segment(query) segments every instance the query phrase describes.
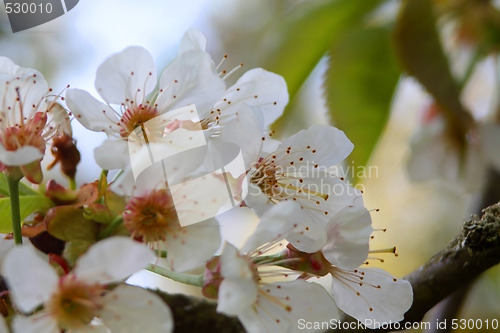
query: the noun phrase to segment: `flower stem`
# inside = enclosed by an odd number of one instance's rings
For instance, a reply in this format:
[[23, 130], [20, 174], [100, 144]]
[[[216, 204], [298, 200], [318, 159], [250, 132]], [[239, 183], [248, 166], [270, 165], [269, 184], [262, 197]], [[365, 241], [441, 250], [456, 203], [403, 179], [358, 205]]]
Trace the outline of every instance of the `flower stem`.
[[8, 176], [7, 174], [6, 179], [8, 184], [10, 201], [11, 207], [11, 212], [12, 226], [15, 244], [22, 244], [22, 240], [21, 221], [20, 213], [19, 190], [19, 186], [20, 178]]
[[280, 261], [287, 258], [285, 252], [281, 252], [276, 254], [270, 255], [264, 255], [253, 258], [253, 263], [255, 264], [272, 263]]
[[69, 189], [74, 190], [76, 190], [77, 184], [76, 185], [76, 180], [74, 178], [70, 178], [69, 177], [68, 182]]
[[464, 76], [460, 82], [459, 83], [459, 88], [462, 93], [464, 89], [473, 73], [474, 73], [474, 68], [475, 70], [477, 64], [484, 54], [485, 53], [481, 52], [483, 50], [476, 50], [473, 56], [466, 69]]
[[172, 271], [163, 267], [153, 264], [149, 264], [146, 268], [146, 270], [153, 272], [162, 276], [167, 277], [175, 281], [190, 285], [201, 287], [203, 286], [203, 276], [201, 275], [189, 274]]
[[98, 239], [100, 240], [109, 237], [115, 229], [121, 225], [123, 221], [123, 217], [120, 215], [115, 218], [107, 225], [105, 229], [101, 230], [98, 235]]

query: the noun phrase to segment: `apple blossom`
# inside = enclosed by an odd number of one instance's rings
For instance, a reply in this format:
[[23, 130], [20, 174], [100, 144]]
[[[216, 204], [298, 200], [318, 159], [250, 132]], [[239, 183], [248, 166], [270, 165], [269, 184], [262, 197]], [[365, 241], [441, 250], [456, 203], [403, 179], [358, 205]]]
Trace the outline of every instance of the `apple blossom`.
[[[289, 278], [300, 273], [278, 267], [283, 262], [279, 259], [273, 260], [271, 252], [284, 243], [283, 239], [292, 231], [298, 232], [302, 227], [294, 225], [285, 219], [276, 219], [276, 214], [280, 215], [281, 208], [290, 208], [291, 203], [287, 203], [280, 207], [276, 206], [268, 211], [262, 218], [255, 233], [250, 237], [241, 250], [236, 249], [231, 243], [226, 243], [220, 257], [216, 257], [207, 263], [204, 278], [204, 296], [218, 299], [217, 311], [227, 314], [237, 316], [248, 332], [286, 332], [293, 331], [296, 327], [298, 319], [303, 318], [308, 321], [327, 321], [333, 318], [338, 318], [338, 311], [331, 297], [321, 285], [301, 280], [293, 281]], [[270, 253], [270, 257], [265, 256]]]
[[[96, 162], [105, 169], [124, 169], [128, 163], [127, 140], [134, 130], [157, 117], [161, 118], [160, 124], [169, 131], [181, 129], [196, 130], [207, 129], [215, 136], [242, 104], [258, 108], [265, 112], [268, 123], [274, 121], [281, 113], [288, 100], [286, 85], [281, 77], [260, 69], [251, 70], [242, 76], [236, 84], [226, 90], [224, 80], [219, 74], [214, 63], [206, 51], [206, 38], [197, 30], [189, 30], [182, 39], [177, 58], [163, 70], [156, 89], [156, 70], [152, 57], [145, 49], [138, 47], [130, 47], [121, 52], [110, 57], [99, 67], [96, 77], [96, 88], [105, 103], [100, 102], [83, 90], [69, 89], [66, 95], [68, 105], [75, 116], [89, 130], [105, 132], [109, 137], [95, 152]], [[176, 120], [176, 114], [170, 112], [193, 104], [198, 114], [193, 114], [191, 119]]]
[[413, 298], [412, 287], [408, 281], [395, 278], [388, 273], [380, 269], [359, 267], [365, 263], [369, 252], [368, 246], [371, 230], [371, 220], [368, 212], [364, 207], [355, 206], [345, 208], [334, 216], [326, 227], [327, 239], [321, 250], [313, 253], [306, 253], [289, 244], [285, 251], [287, 259], [301, 259], [296, 261], [291, 260], [283, 266], [304, 272], [304, 277], [331, 275], [332, 279], [331, 293], [339, 309], [351, 316], [364, 323], [381, 323], [396, 322], [402, 320], [405, 312], [410, 308]]
[[[114, 332], [136, 332], [145, 327], [158, 332], [171, 332], [173, 325], [170, 310], [158, 296], [139, 288], [119, 283], [132, 274], [147, 266], [154, 257], [153, 252], [140, 244], [124, 237], [112, 237], [97, 243], [78, 259], [73, 270], [67, 274], [59, 277], [50, 264], [40, 256], [32, 246], [19, 246], [10, 251], [6, 257], [2, 266], [2, 274], [6, 279], [12, 300], [19, 313], [13, 318], [12, 327], [14, 332], [58, 333], [62, 330], [69, 332], [88, 332], [97, 317], [103, 325]], [[110, 289], [116, 282], [120, 284]], [[39, 306], [44, 307], [38, 311]]]
[[0, 170], [5, 171], [15, 178], [20, 178], [24, 176], [32, 183], [41, 183], [43, 176], [40, 163], [44, 155], [47, 141], [63, 131], [71, 133], [69, 127], [69, 118], [66, 112], [56, 101], [59, 96], [53, 96], [42, 74], [33, 69], [20, 67], [4, 56], [0, 58]]
[[[222, 187], [226, 190], [223, 178], [210, 174], [172, 186], [168, 185], [163, 178], [163, 163], [155, 163], [140, 174], [137, 180], [130, 183], [119, 182], [111, 185], [111, 189], [125, 195], [128, 201], [123, 214], [124, 224], [134, 238], [144, 241], [156, 250], [165, 250], [167, 254], [167, 263], [170, 268], [177, 271], [183, 271], [200, 266], [216, 252], [221, 242], [219, 226], [214, 217], [228, 198], [227, 192], [215, 190]], [[207, 188], [210, 192], [199, 190], [200, 186]], [[190, 220], [198, 223], [189, 224]]]
[[[346, 207], [356, 205], [362, 205], [361, 193], [349, 185], [342, 178], [330, 173], [328, 169], [334, 165], [343, 161], [351, 151], [353, 146], [342, 131], [328, 126], [314, 126], [290, 137], [283, 142], [270, 154], [263, 154], [259, 149], [247, 150], [247, 156], [255, 154], [247, 164], [248, 170], [246, 177], [249, 183], [248, 192], [244, 200], [247, 205], [261, 215], [272, 207], [285, 202], [292, 202], [293, 211], [287, 213], [289, 218], [296, 223], [303, 223], [307, 221], [309, 228], [323, 230], [333, 215]], [[302, 236], [302, 247], [297, 241], [293, 241], [294, 245], [301, 247], [303, 251], [311, 252], [319, 250], [324, 243], [315, 241], [311, 242]]]

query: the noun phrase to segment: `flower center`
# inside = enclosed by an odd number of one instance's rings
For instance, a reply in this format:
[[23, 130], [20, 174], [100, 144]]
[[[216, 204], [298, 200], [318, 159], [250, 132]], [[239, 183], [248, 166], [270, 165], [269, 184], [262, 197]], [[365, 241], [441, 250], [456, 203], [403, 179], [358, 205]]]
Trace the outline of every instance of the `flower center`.
[[39, 149], [43, 154], [45, 150], [45, 140], [42, 133], [47, 121], [47, 115], [43, 112], [37, 112], [34, 117], [28, 120], [27, 122], [20, 125], [18, 124], [6, 128], [3, 132], [3, 137], [0, 138], [0, 141], [7, 151], [15, 151], [24, 146], [33, 146]]
[[121, 138], [127, 138], [137, 127], [141, 127], [146, 122], [154, 118], [159, 114], [156, 108], [150, 105], [145, 105], [141, 104], [133, 108], [128, 108], [123, 113], [120, 120], [120, 127], [121, 125], [120, 134]]
[[144, 196], [132, 198], [127, 205], [123, 216], [125, 225], [129, 230], [134, 238], [140, 238], [147, 242], [151, 242], [164, 240], [168, 232], [173, 232], [179, 228], [179, 222], [173, 200], [168, 191], [164, 189], [154, 190]]
[[47, 305], [47, 309], [50, 315], [56, 319], [60, 327], [67, 330], [82, 327], [90, 323], [93, 318], [97, 315], [102, 306], [101, 297], [104, 291], [103, 287], [97, 284], [90, 285], [76, 279], [75, 275], [67, 275], [60, 279], [58, 291], [52, 295], [52, 298]]
[[256, 185], [258, 185], [261, 190], [265, 194], [270, 198], [274, 198], [280, 194], [280, 187], [278, 181], [277, 168], [272, 158], [270, 159], [266, 158], [259, 161], [256, 167], [256, 171], [251, 175], [250, 182]]
[[[293, 150], [292, 147], [288, 147], [258, 160], [250, 172], [250, 182], [258, 186], [267, 197], [269, 201], [276, 204], [281, 201], [285, 201], [290, 199], [308, 202], [307, 206], [314, 202], [313, 206], [318, 205], [329, 199], [329, 194], [325, 193], [321, 186], [321, 178], [327, 176], [319, 171], [319, 164], [312, 164], [304, 158], [301, 150]], [[313, 155], [317, 151], [309, 146], [303, 151], [310, 150]], [[328, 215], [326, 211], [323, 214]]]

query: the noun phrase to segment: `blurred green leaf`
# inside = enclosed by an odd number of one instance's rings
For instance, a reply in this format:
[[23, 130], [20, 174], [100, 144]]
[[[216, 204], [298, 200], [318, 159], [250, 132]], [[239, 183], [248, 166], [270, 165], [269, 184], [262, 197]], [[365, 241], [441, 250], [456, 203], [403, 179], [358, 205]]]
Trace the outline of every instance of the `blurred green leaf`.
[[97, 239], [98, 227], [97, 223], [84, 217], [82, 208], [71, 206], [60, 206], [50, 210], [47, 214], [45, 218], [47, 222], [47, 231], [55, 237], [65, 241], [81, 240], [90, 241], [94, 241]]
[[448, 60], [443, 50], [436, 28], [436, 19], [433, 12], [431, 0], [404, 0], [401, 6], [396, 25], [395, 36], [396, 51], [406, 71], [417, 79], [427, 90], [431, 94], [446, 118], [452, 135], [461, 143], [464, 139], [470, 117], [460, 102], [460, 89], [453, 77], [449, 67]]
[[89, 248], [91, 246], [96, 242], [93, 240], [74, 239], [66, 242], [65, 247], [63, 252], [63, 256], [71, 266], [75, 265], [78, 258], [86, 252]]
[[287, 83], [291, 99], [295, 96], [299, 89], [318, 62], [332, 44], [344, 33], [360, 23], [365, 14], [377, 7], [383, 0], [365, 0], [361, 1], [343, 0], [337, 0], [317, 3], [311, 2], [296, 7], [286, 20], [279, 22], [273, 43], [266, 54], [264, 67], [283, 76]]
[[[49, 198], [39, 195], [21, 195], [19, 199], [20, 203], [20, 212], [21, 220], [23, 220], [31, 214], [35, 212], [44, 212], [55, 205]], [[9, 196], [4, 198], [0, 198], [0, 233], [7, 233], [12, 232], [11, 211], [10, 200]]]
[[[400, 70], [391, 43], [391, 30], [387, 27], [372, 27], [370, 28], [358, 28], [345, 35], [331, 49], [329, 67], [326, 78], [326, 92], [330, 115], [337, 127], [343, 130], [355, 146], [353, 151], [348, 159], [356, 167], [365, 165], [385, 127], [389, 115], [391, 99], [399, 78]], [[354, 179], [358, 175], [354, 174]]]
[[[20, 196], [29, 195], [40, 196], [41, 194], [37, 191], [33, 189], [28, 185], [20, 181], [19, 184], [19, 194]], [[0, 194], [5, 196], [9, 196], [9, 191], [7, 182], [6, 177], [4, 173], [0, 173]]]

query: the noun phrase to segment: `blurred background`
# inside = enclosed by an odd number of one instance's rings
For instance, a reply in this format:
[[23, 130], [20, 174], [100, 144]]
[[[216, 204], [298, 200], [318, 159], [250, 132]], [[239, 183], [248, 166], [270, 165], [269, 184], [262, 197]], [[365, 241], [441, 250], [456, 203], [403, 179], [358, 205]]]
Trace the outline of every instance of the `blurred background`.
[[[0, 55], [9, 57], [20, 66], [35, 68], [42, 72], [57, 93], [67, 85], [86, 90], [97, 97], [93, 82], [98, 66], [110, 55], [132, 45], [144, 46], [154, 56], [159, 73], [176, 55], [180, 38], [189, 27], [196, 27], [208, 37], [208, 49], [216, 64], [228, 53], [228, 70], [243, 62], [246, 69], [262, 67], [286, 77], [291, 99], [285, 113], [273, 126], [279, 138], [315, 124], [332, 124], [342, 129], [355, 144], [354, 152], [342, 169], [353, 185], [364, 190], [365, 203], [372, 212], [374, 227], [387, 230], [375, 232], [371, 247], [375, 249], [397, 246], [399, 256], [380, 254], [369, 264], [380, 266], [397, 276], [408, 274], [445, 246], [461, 229], [462, 222], [472, 213], [477, 213], [489, 203], [500, 201], [498, 175], [500, 167], [499, 93], [500, 89], [500, 1], [478, 0], [273, 0], [189, 0], [183, 1], [81, 0], [74, 9], [53, 21], [22, 32], [12, 33], [4, 9], [0, 7]], [[494, 267], [467, 291], [458, 317], [500, 319], [500, 270]], [[93, 151], [106, 137], [90, 132], [73, 122], [75, 136], [83, 158], [77, 176], [79, 184], [97, 179], [100, 170], [93, 161]], [[245, 71], [240, 71], [229, 80], [235, 80]]]

